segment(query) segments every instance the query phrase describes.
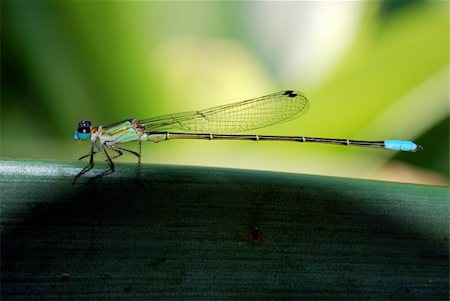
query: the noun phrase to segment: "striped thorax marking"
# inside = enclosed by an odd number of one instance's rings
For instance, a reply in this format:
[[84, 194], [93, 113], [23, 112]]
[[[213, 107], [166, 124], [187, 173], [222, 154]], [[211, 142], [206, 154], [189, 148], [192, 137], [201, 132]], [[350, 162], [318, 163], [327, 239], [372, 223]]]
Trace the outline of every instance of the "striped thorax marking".
[[117, 129], [112, 132], [109, 133], [109, 135], [114, 136], [116, 134], [129, 129], [129, 127], [128, 126], [124, 126], [124, 127]]

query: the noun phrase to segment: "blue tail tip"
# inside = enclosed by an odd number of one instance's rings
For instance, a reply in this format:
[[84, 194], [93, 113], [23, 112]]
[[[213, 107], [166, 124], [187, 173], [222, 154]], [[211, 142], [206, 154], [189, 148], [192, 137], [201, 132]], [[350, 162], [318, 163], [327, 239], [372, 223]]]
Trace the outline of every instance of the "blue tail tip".
[[384, 147], [387, 149], [393, 150], [397, 150], [411, 152], [415, 152], [419, 150], [422, 150], [423, 148], [422, 146], [410, 141], [394, 140], [388, 140], [384, 141]]

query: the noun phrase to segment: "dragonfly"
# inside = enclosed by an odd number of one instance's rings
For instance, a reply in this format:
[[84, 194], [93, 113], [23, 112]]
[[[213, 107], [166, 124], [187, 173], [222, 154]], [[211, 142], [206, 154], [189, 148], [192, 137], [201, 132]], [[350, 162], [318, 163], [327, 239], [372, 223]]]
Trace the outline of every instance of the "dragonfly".
[[[371, 141], [345, 139], [298, 136], [282, 136], [247, 134], [235, 134], [242, 132], [258, 129], [292, 120], [307, 112], [309, 105], [307, 97], [299, 91], [287, 90], [248, 100], [227, 104], [198, 111], [191, 111], [158, 116], [146, 119], [129, 118], [106, 125], [93, 126], [92, 122], [85, 119], [80, 121], [74, 135], [74, 139], [80, 142], [86, 140], [91, 140], [90, 152], [78, 159], [89, 158], [89, 162], [73, 179], [73, 184], [83, 175], [94, 167], [94, 154], [103, 153], [109, 166], [109, 170], [104, 171], [93, 178], [101, 177], [114, 172], [115, 168], [113, 160], [127, 153], [137, 156], [139, 165], [141, 158], [141, 141], [159, 142], [178, 139], [236, 140], [269, 141], [276, 141], [331, 144], [347, 146], [359, 146], [411, 152], [422, 150], [421, 146], [411, 141], [395, 140]], [[139, 142], [138, 152], [120, 146], [131, 141]], [[111, 150], [116, 156], [110, 155]]]

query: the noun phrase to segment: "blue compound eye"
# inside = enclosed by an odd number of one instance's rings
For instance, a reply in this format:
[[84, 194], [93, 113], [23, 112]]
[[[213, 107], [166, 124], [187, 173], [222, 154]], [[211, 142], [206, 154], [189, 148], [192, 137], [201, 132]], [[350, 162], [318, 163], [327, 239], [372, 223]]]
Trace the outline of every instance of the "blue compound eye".
[[74, 135], [74, 139], [89, 139], [91, 135], [92, 123], [89, 121], [87, 120], [83, 120], [79, 122], [77, 130], [76, 130]]

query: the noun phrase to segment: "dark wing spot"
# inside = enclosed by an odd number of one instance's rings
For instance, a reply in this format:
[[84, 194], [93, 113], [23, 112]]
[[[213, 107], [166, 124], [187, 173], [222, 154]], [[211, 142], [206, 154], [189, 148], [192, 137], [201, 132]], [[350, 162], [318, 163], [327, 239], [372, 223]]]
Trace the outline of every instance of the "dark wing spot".
[[282, 95], [287, 95], [289, 97], [296, 97], [298, 94], [291, 90], [287, 90], [289, 91], [284, 91], [286, 92]]

